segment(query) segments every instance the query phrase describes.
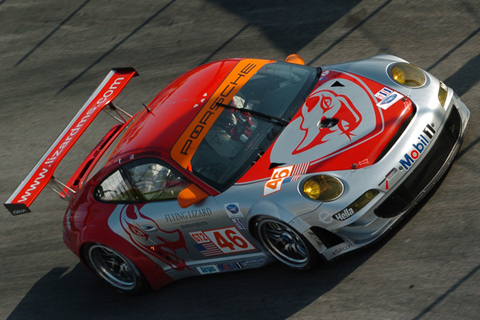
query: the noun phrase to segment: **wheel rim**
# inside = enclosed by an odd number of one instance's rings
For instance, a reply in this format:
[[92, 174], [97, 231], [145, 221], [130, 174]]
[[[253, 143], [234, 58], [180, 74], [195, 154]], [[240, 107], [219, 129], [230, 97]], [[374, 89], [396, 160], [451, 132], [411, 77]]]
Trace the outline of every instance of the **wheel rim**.
[[96, 244], [91, 246], [88, 251], [89, 258], [95, 270], [102, 278], [115, 287], [122, 290], [130, 290], [136, 287], [137, 281], [137, 277], [134, 268], [127, 259], [117, 252], [103, 245]]
[[260, 221], [258, 228], [261, 241], [269, 252], [276, 258], [282, 262], [292, 267], [305, 267], [308, 263], [310, 258], [308, 249], [306, 244], [298, 233], [287, 225], [281, 222], [267, 219]]

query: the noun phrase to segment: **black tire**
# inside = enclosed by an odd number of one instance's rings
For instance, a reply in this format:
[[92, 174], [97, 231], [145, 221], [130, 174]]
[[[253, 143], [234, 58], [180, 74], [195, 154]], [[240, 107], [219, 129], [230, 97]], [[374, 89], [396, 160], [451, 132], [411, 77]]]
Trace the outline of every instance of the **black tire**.
[[151, 289], [149, 283], [132, 261], [117, 251], [107, 246], [98, 243], [94, 243], [84, 247], [83, 253], [85, 261], [87, 262], [93, 272], [115, 289], [120, 292], [135, 295], [145, 293]]
[[286, 223], [272, 218], [261, 218], [256, 221], [255, 227], [258, 238], [267, 251], [276, 259], [289, 267], [299, 270], [307, 270], [317, 265], [320, 257], [318, 253], [315, 249], [302, 234]]

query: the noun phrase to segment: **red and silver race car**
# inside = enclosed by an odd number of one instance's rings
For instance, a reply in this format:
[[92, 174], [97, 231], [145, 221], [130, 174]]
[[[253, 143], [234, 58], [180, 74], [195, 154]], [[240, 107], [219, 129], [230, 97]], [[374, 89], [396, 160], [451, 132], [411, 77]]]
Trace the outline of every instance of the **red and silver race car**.
[[[113, 69], [75, 117], [5, 204], [14, 215], [29, 212], [29, 206], [47, 184], [53, 185], [61, 197], [69, 201], [63, 224], [65, 243], [87, 267], [116, 289], [130, 293], [139, 293], [185, 277], [260, 267], [276, 259], [295, 269], [309, 269], [322, 258], [327, 261], [376, 241], [417, 204], [447, 170], [459, 150], [470, 112], [453, 91], [435, 77], [395, 56], [382, 55], [363, 60], [314, 68], [305, 65], [299, 56], [291, 55], [283, 62], [255, 59], [229, 59], [205, 64], [182, 75], [161, 91], [145, 109], [131, 116], [114, 105], [113, 101], [137, 72], [131, 68]], [[52, 178], [56, 167], [101, 110], [111, 112], [120, 122], [109, 130], [65, 185]]]

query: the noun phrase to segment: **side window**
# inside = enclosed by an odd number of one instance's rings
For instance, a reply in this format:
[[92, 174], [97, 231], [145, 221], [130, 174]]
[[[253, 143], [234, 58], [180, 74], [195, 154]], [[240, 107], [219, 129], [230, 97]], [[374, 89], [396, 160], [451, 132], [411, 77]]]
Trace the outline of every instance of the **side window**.
[[156, 159], [143, 159], [128, 164], [121, 168], [102, 182], [97, 189], [96, 194], [99, 199], [105, 201], [118, 201], [122, 202], [129, 201], [154, 201], [176, 199], [180, 191], [185, 188], [188, 184], [177, 172], [163, 165]]
[[140, 200], [137, 193], [133, 189], [128, 181], [124, 177], [121, 170], [117, 170], [102, 182], [96, 189], [95, 193], [97, 198], [104, 201], [121, 202], [130, 201], [132, 202]]
[[147, 162], [133, 166], [126, 166], [125, 170], [134, 189], [139, 191], [145, 200], [149, 201], [173, 199], [177, 198], [178, 193], [189, 184], [171, 169], [156, 162]]

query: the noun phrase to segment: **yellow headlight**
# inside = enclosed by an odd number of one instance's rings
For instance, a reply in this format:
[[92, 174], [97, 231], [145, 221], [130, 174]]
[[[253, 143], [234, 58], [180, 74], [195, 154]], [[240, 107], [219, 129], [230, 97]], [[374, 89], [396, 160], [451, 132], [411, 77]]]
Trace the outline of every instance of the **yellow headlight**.
[[355, 211], [353, 212], [357, 212], [359, 211], [371, 201], [379, 192], [378, 190], [373, 189], [366, 192], [353, 203], [349, 206]]
[[438, 97], [439, 101], [443, 107], [445, 106], [446, 98], [447, 98], [448, 88], [444, 83], [440, 81], [439, 91], [438, 93]]
[[345, 208], [341, 211], [333, 215], [333, 218], [339, 221], [343, 221], [351, 217], [362, 209], [374, 198], [379, 194], [378, 190], [373, 189], [366, 192], [347, 207]]
[[304, 182], [303, 187], [303, 191], [305, 195], [312, 199], [322, 201], [330, 201], [334, 200], [338, 198], [342, 195], [344, 189], [342, 184], [340, 180], [334, 177], [325, 175], [320, 175], [311, 177]]
[[408, 87], [417, 88], [423, 86], [426, 82], [426, 77], [423, 71], [417, 67], [407, 63], [396, 63], [390, 70], [390, 75], [392, 79], [398, 83]]

